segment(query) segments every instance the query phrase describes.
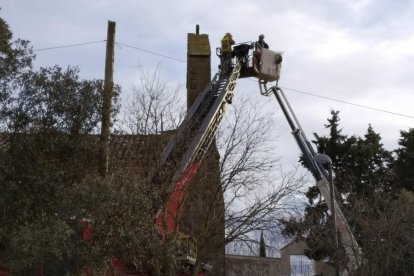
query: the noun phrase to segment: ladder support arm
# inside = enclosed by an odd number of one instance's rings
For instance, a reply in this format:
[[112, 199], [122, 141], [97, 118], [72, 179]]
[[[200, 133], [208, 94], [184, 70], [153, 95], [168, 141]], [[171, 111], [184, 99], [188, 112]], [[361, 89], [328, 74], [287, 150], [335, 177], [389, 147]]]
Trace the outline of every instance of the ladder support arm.
[[264, 95], [271, 94], [267, 92], [272, 92], [275, 96], [288, 122], [294, 137], [303, 155], [303, 157], [307, 166], [317, 181], [317, 185], [329, 208], [332, 214], [335, 214], [335, 223], [337, 231], [340, 233], [341, 240], [348, 258], [348, 267], [351, 271], [355, 271], [362, 264], [362, 252], [335, 198], [330, 194], [329, 181], [331, 178], [328, 170], [322, 166], [321, 162], [317, 162], [318, 156], [303, 131], [288, 101], [281, 88], [275, 86], [267, 90]]

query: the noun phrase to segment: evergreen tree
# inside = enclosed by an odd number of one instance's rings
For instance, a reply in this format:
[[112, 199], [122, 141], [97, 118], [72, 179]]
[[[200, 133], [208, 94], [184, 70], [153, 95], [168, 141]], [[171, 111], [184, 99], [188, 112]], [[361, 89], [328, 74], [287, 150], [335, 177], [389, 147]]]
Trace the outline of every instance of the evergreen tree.
[[[380, 135], [369, 125], [366, 134], [362, 137], [343, 135], [339, 125], [338, 112], [333, 111], [326, 127], [330, 129], [330, 136], [320, 136], [315, 133], [315, 143], [319, 152], [329, 155], [333, 161], [334, 180], [337, 193], [336, 197], [354, 234], [362, 248], [364, 263], [359, 271], [360, 275], [411, 275], [414, 270], [414, 241], [411, 236], [414, 222], [413, 200], [414, 158], [414, 130], [401, 131], [400, 148], [396, 150], [396, 161], [391, 153], [383, 148]], [[328, 207], [316, 187], [311, 187], [307, 193], [309, 201], [303, 218], [292, 218], [284, 222], [285, 226], [284, 233], [291, 236], [302, 235], [306, 236], [308, 248], [305, 252], [309, 257], [318, 260], [333, 256], [335, 252], [333, 246]], [[339, 252], [343, 267], [347, 263], [343, 252]]]
[[393, 165], [393, 178], [396, 189], [405, 189], [414, 192], [414, 128], [411, 128], [407, 131], [401, 131], [401, 137], [399, 141], [400, 147], [395, 151], [397, 155], [396, 160]]
[[[315, 133], [315, 138], [313, 142], [316, 146], [319, 153], [324, 153], [331, 157], [333, 163], [334, 181], [336, 189], [336, 197], [343, 210], [353, 232], [358, 238], [358, 226], [355, 220], [350, 215], [357, 206], [360, 198], [368, 199], [377, 193], [387, 192], [391, 189], [389, 167], [393, 160], [391, 153], [383, 148], [380, 135], [373, 130], [372, 126], [368, 127], [366, 134], [362, 137], [344, 135], [339, 125], [339, 111], [331, 111], [331, 117], [325, 127], [329, 129], [329, 136], [321, 136]], [[306, 253], [310, 258], [318, 260], [333, 256], [334, 251], [330, 226], [330, 214], [326, 203], [316, 186], [311, 186], [306, 194], [309, 202], [305, 209], [305, 214], [303, 218], [292, 218], [284, 222], [285, 226], [284, 233], [291, 236], [302, 235], [307, 236], [307, 242], [309, 249]]]
[[261, 257], [266, 257], [266, 246], [263, 234], [263, 232], [262, 230], [260, 237], [259, 255]]

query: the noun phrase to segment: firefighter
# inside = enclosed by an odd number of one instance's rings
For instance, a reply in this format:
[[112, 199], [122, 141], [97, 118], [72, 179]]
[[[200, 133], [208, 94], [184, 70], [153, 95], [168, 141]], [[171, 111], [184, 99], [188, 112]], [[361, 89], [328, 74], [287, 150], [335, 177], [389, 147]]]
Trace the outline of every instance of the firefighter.
[[260, 34], [259, 36], [259, 40], [256, 43], [256, 47], [257, 49], [261, 49], [266, 48], [264, 49], [269, 49], [269, 46], [268, 45], [264, 40], [265, 37], [264, 34]]
[[232, 38], [232, 37], [231, 33], [226, 33], [222, 39], [221, 42], [222, 64], [224, 61], [231, 60], [232, 54], [232, 49], [231, 45], [234, 45], [235, 43], [235, 42]]
[[269, 47], [267, 43], [264, 40], [265, 37], [264, 34], [260, 34], [259, 36], [259, 40], [255, 43], [254, 60], [254, 68], [257, 73], [260, 73], [260, 67], [261, 61], [262, 49], [269, 49]]

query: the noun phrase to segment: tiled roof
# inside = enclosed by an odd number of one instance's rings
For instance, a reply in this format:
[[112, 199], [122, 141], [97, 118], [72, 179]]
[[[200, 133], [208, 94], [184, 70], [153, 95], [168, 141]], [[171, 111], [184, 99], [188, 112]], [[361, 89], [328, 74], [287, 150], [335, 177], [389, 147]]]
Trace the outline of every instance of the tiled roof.
[[[137, 154], [144, 151], [144, 149], [148, 149], [149, 145], [153, 146], [154, 148], [156, 144], [158, 148], [162, 148], [163, 144], [167, 142], [167, 135], [164, 134], [160, 135], [110, 135], [110, 153], [112, 159], [133, 159], [137, 158]], [[8, 133], [0, 133], [0, 150], [6, 150], [10, 144], [10, 139], [12, 139], [12, 135]], [[96, 144], [96, 146], [99, 146], [100, 135], [85, 135], [85, 139], [92, 144]], [[156, 151], [155, 149], [154, 155]]]

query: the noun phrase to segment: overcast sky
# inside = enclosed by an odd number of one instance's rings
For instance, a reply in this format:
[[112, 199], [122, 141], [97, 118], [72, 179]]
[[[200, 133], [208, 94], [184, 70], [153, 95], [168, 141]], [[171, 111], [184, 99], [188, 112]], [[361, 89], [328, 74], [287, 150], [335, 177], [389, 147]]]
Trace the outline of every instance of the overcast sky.
[[[282, 0], [278, 1], [262, 0], [251, 1], [185, 0], [165, 1], [123, 0], [74, 0], [68, 1], [46, 0], [0, 0], [0, 16], [7, 21], [16, 38], [29, 39], [34, 49], [105, 40], [108, 20], [117, 21], [116, 41], [186, 61], [187, 33], [195, 31], [195, 25], [200, 24], [201, 33], [209, 34], [212, 51], [212, 64], [216, 68], [218, 60], [214, 53], [224, 33], [231, 32], [236, 42], [254, 41], [260, 33], [264, 34], [271, 49], [284, 52], [281, 80], [279, 84], [283, 87], [308, 137], [312, 137], [312, 132], [324, 133], [324, 125], [331, 109], [339, 110], [344, 133], [362, 135], [370, 123], [383, 138], [383, 142], [388, 149], [396, 149], [400, 131], [414, 126], [414, 118], [398, 116], [332, 101], [292, 91], [286, 88], [298, 90], [344, 101], [413, 116], [414, 92], [414, 1], [393, 0], [328, 0], [298, 1]], [[117, 47], [115, 57], [115, 81], [123, 86], [123, 99], [127, 98], [132, 86], [137, 83], [138, 65], [148, 69], [154, 68], [161, 62], [161, 73], [166, 82], [185, 84], [186, 63], [165, 58], [125, 47]], [[37, 52], [36, 66], [66, 65], [78, 65], [84, 78], [104, 78], [105, 42], [82, 46]], [[288, 160], [297, 160], [298, 153], [294, 141], [290, 136], [288, 126], [274, 99], [260, 96], [255, 81], [242, 80], [237, 84], [236, 93], [251, 97], [252, 101], [268, 102], [269, 108], [277, 108], [277, 125], [283, 134], [278, 144], [282, 156]]]

